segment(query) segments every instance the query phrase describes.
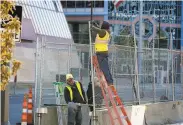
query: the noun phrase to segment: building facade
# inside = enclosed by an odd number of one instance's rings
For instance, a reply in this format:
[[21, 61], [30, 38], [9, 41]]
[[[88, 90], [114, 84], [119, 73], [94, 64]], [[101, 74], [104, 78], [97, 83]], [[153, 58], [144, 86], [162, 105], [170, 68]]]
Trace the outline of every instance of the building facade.
[[[156, 48], [161, 48], [168, 49], [172, 47], [173, 49], [178, 50], [183, 49], [183, 30], [181, 33], [181, 29], [183, 29], [183, 8], [182, 10], [183, 2], [181, 1], [143, 1], [143, 17], [142, 15], [143, 25], [142, 23], [143, 28], [139, 28], [140, 1], [125, 1], [116, 9], [113, 5], [111, 1], [103, 0], [105, 1], [94, 1], [94, 5], [93, 20], [108, 20], [111, 25], [112, 34], [113, 38], [113, 43], [116, 44], [131, 46], [134, 46], [133, 37], [135, 37], [138, 43], [139, 39], [139, 32], [143, 32], [143, 39], [142, 48], [152, 48], [153, 46]], [[87, 24], [91, 17], [91, 4], [87, 1], [61, 1], [67, 20], [69, 23], [71, 32], [73, 36], [75, 43], [87, 44], [89, 43], [88, 34], [88, 24]], [[162, 53], [159, 58], [155, 54], [155, 69], [162, 70], [167, 71], [167, 56], [162, 56], [166, 53]], [[175, 54], [174, 58], [176, 61], [174, 62], [177, 67], [176, 70], [177, 74], [181, 72], [179, 67], [180, 61], [180, 54]], [[85, 53], [85, 61], [86, 63], [88, 60], [88, 55], [89, 54]], [[146, 64], [147, 60], [142, 63]], [[158, 58], [162, 59], [160, 62]], [[160, 65], [161, 69], [158, 65]], [[179, 77], [180, 80], [180, 74]]]
[[[35, 2], [27, 1], [17, 1], [15, 5], [22, 6], [23, 10], [22, 15], [22, 25], [21, 38], [21, 42], [16, 44], [16, 47], [14, 51], [14, 57], [22, 62], [23, 62], [21, 68], [18, 72], [17, 77], [17, 82], [24, 83], [34, 83], [35, 79], [35, 62], [36, 64], [35, 57], [36, 47], [37, 43], [41, 44], [43, 40], [47, 42], [63, 43], [68, 44], [73, 43], [72, 36], [70, 32], [68, 24], [64, 14], [63, 11], [60, 1], [56, 0], [58, 1], [33, 1]], [[12, 82], [14, 78], [12, 76], [11, 81]], [[68, 56], [64, 56], [62, 57], [66, 57]], [[54, 68], [52, 65], [52, 69]]]
[[[182, 5], [182, 1], [164, 1], [160, 2], [156, 1], [143, 1], [143, 27], [144, 25], [143, 37], [145, 42], [144, 47], [152, 47], [152, 38], [158, 37], [159, 40], [159, 36], [165, 39], [160, 39], [159, 44], [154, 46], [164, 48], [168, 48], [170, 43], [170, 30], [172, 34], [173, 44], [174, 49], [180, 49], [182, 44], [181, 39], [181, 23], [183, 17], [181, 16], [182, 8], [181, 10]], [[93, 20], [108, 20], [111, 24], [112, 29], [115, 36], [118, 36], [124, 32], [126, 27], [132, 35], [135, 28], [135, 33], [138, 38], [139, 32], [139, 1], [126, 1], [121, 4], [118, 9], [114, 9], [113, 5], [111, 1], [103, 0], [105, 1], [94, 1], [94, 5]], [[90, 2], [86, 1], [61, 1], [65, 14], [70, 26], [70, 28], [76, 43], [88, 43], [87, 37], [88, 30], [87, 21], [89, 21], [91, 17], [91, 7]], [[124, 43], [119, 43], [116, 39], [116, 44], [122, 44]], [[159, 31], [160, 28], [160, 33]]]
[[[88, 21], [92, 20], [91, 19], [91, 3], [87, 1], [61, 1], [63, 8], [65, 14], [70, 27], [71, 32], [75, 41], [75, 43], [87, 44], [89, 43], [88, 28]], [[93, 20], [108, 20], [108, 2], [106, 1], [94, 1], [93, 4]]]
[[[151, 47], [153, 38], [158, 39], [160, 39], [159, 42], [159, 45], [155, 45], [156, 49], [157, 48], [168, 48], [170, 45], [170, 33], [172, 33], [173, 45], [174, 49], [180, 49], [181, 37], [181, 1], [164, 1], [160, 2], [156, 1], [144, 1], [143, 4], [143, 17], [142, 15], [143, 23], [143, 38], [144, 44], [143, 42], [144, 47]], [[128, 1], [121, 4], [121, 5], [116, 11], [114, 14], [114, 10], [109, 10], [109, 20], [111, 20], [114, 25], [112, 26], [116, 27], [114, 26], [118, 27], [114, 31], [116, 35], [121, 34], [122, 34], [124, 28], [128, 27], [132, 35], [134, 31], [137, 38], [139, 35], [139, 22], [140, 6], [138, 1]], [[158, 40], [155, 40], [155, 44], [158, 42]], [[160, 33], [160, 38], [159, 36]]]

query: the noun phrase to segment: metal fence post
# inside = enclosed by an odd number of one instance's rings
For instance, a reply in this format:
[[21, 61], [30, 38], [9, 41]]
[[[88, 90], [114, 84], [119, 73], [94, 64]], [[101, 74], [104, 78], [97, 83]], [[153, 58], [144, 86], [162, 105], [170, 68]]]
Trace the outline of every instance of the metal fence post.
[[171, 50], [171, 59], [172, 63], [171, 61], [172, 66], [171, 64], [172, 68], [171, 66], [172, 70], [172, 79], [171, 77], [172, 81], [171, 79], [172, 83], [172, 99], [174, 102], [175, 98], [175, 91], [174, 93], [175, 89], [174, 86], [175, 88], [174, 83], [174, 66], [173, 59], [174, 61], [173, 57], [174, 59], [173, 53], [172, 49], [173, 51], [173, 43], [172, 38], [172, 34], [170, 31], [170, 42], [171, 46], [170, 44]]
[[166, 97], [170, 98], [169, 97], [169, 83], [170, 85], [169, 81], [170, 83], [169, 78], [169, 67], [170, 65], [169, 60], [170, 62], [169, 55], [169, 51], [167, 51], [168, 55], [168, 57], [167, 61], [168, 59], [167, 64], [167, 76], [166, 89]]
[[78, 53], [79, 57], [79, 62], [80, 60], [79, 69], [79, 75], [78, 78], [79, 76], [78, 80], [82, 82], [81, 79], [81, 74], [82, 62], [81, 57], [82, 53], [81, 55], [81, 50], [79, 50], [79, 55]]
[[140, 104], [140, 92], [139, 81], [139, 77], [138, 68], [139, 70], [138, 66], [137, 53], [136, 39], [135, 36], [136, 36], [135, 33], [135, 27], [134, 29], [134, 43], [135, 49], [134, 53], [135, 63], [135, 77], [136, 75], [135, 80], [135, 85], [137, 88], [137, 94], [138, 100], [138, 104]]
[[36, 43], [35, 58], [35, 80], [34, 95], [34, 125], [36, 124], [36, 111], [37, 103], [36, 105], [37, 101], [37, 94], [38, 80], [38, 61], [39, 55], [38, 51], [39, 47], [39, 37], [38, 35], [36, 39]]
[[[40, 79], [39, 94], [39, 104], [38, 109], [40, 109], [42, 104], [42, 88], [43, 82], [44, 78], [43, 80], [44, 66], [44, 51], [45, 43], [43, 42], [46, 42], [46, 36], [42, 36], [41, 43], [41, 66]], [[41, 125], [41, 115], [38, 120], [38, 122], [39, 120], [38, 125]]]
[[152, 57], [152, 62], [153, 76], [153, 101], [156, 102], [156, 89], [155, 76], [155, 66], [154, 65], [155, 57], [154, 53], [155, 55], [154, 46], [155, 42], [154, 41], [154, 36], [153, 38], [153, 44]]
[[71, 66], [72, 54], [71, 55], [72, 51], [72, 44], [73, 43], [69, 44], [69, 59], [68, 63], [69, 61], [68, 70], [70, 74], [71, 71]]
[[93, 114], [94, 120], [93, 118], [94, 122], [94, 125], [96, 125], [96, 118], [95, 120], [96, 115], [95, 102], [95, 93], [94, 80], [94, 76], [93, 63], [93, 55], [92, 57], [93, 54], [92, 49], [93, 51], [92, 47], [93, 49], [92, 45], [91, 32], [90, 28], [91, 26], [90, 20], [88, 23], [89, 23], [89, 34], [90, 44], [90, 48], [91, 62], [91, 78], [92, 84], [93, 88], [92, 86], [93, 100]]

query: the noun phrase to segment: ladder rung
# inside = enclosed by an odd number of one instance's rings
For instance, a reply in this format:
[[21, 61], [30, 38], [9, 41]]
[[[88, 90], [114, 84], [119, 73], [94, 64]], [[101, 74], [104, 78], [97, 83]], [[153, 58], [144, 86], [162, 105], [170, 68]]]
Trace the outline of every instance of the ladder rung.
[[[96, 71], [97, 76], [101, 85], [102, 91], [105, 101], [109, 116], [110, 116], [110, 120], [112, 121], [112, 124], [114, 124], [114, 120], [117, 119], [119, 123], [118, 124], [122, 125], [123, 123], [122, 124], [122, 119], [125, 119], [128, 124], [128, 125], [132, 125], [131, 124], [129, 120], [125, 110], [122, 102], [119, 95], [117, 94], [117, 90], [116, 90], [114, 85], [108, 85], [104, 75], [100, 68], [99, 63], [96, 56], [93, 56], [93, 64]], [[111, 108], [110, 108], [112, 105], [112, 109], [113, 109], [116, 116], [114, 118], [111, 113]], [[120, 116], [120, 112], [123, 113]], [[120, 108], [120, 111], [119, 113], [118, 111]], [[119, 109], [117, 108], [119, 107]]]
[[[120, 118], [125, 119], [129, 117], [126, 116], [120, 116]], [[115, 118], [113, 119], [115, 120], [119, 118], [117, 117]]]
[[120, 97], [117, 95], [113, 95], [113, 98]]
[[128, 117], [128, 116], [119, 116], [123, 119], [129, 118]]
[[118, 107], [120, 108], [124, 106], [120, 105]]

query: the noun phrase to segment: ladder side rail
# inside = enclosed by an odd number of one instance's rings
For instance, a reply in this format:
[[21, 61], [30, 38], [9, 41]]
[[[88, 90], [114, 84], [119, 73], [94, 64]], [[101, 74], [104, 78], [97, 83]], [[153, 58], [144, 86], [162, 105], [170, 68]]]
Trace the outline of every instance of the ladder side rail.
[[96, 70], [97, 74], [96, 72], [96, 74], [100, 82], [100, 85], [104, 99], [106, 107], [107, 107], [108, 113], [108, 114], [110, 118], [111, 125], [115, 125], [114, 121], [113, 120], [112, 113], [111, 115], [111, 110], [108, 103], [108, 100], [105, 93], [105, 88], [103, 82], [101, 82], [101, 77], [99, 73], [100, 72], [97, 72], [98, 70], [97, 65], [96, 58], [93, 58], [93, 64]]
[[129, 124], [127, 125], [131, 125], [131, 123], [128, 117], [126, 112], [123, 104], [118, 94], [117, 93], [116, 88], [115, 90], [115, 87], [113, 91], [114, 95], [116, 95], [116, 100], [119, 105], [122, 112], [124, 116], [127, 116], [126, 118], [125, 118], [127, 123]]
[[[121, 118], [118, 111], [114, 100], [112, 96], [112, 92], [110, 87], [107, 85], [107, 81], [106, 81], [105, 77], [103, 73], [99, 68], [98, 64], [98, 60], [95, 58], [97, 57], [93, 58], [94, 67], [96, 68], [96, 71], [99, 77], [100, 82], [106, 87], [109, 94], [108, 94], [113, 107], [115, 113], [120, 124], [121, 125], [123, 125]], [[103, 78], [104, 76], [104, 79], [102, 78], [102, 81], [101, 78], [102, 76]], [[113, 118], [112, 122], [114, 120]]]
[[114, 124], [112, 113], [108, 103], [108, 100], [105, 93], [104, 85], [102, 83], [100, 84], [102, 92], [104, 98], [105, 104], [107, 108], [108, 112], [108, 114], [110, 118], [111, 125], [115, 125], [115, 122]]
[[118, 120], [120, 124], [121, 125], [123, 125], [122, 120], [119, 113], [117, 108], [116, 105], [116, 104], [113, 97], [112, 96], [112, 92], [110, 87], [108, 85], [107, 89], [109, 94], [109, 97], [111, 101], [112, 105], [117, 116]]

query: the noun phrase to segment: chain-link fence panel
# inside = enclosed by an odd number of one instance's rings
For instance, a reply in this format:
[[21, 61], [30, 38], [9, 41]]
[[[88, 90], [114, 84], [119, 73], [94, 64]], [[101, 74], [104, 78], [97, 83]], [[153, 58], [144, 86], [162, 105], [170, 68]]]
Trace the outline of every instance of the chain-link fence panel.
[[[162, 101], [175, 100], [179, 100], [183, 98], [182, 65], [182, 60], [180, 51], [172, 51], [168, 49], [161, 49], [145, 48], [140, 52], [137, 52], [137, 48], [118, 45], [109, 45], [109, 63], [111, 72], [113, 76], [114, 81], [114, 85], [116, 86], [118, 93], [124, 102], [125, 103], [131, 103], [138, 102], [140, 99], [141, 103], [157, 102]], [[37, 89], [37, 98], [41, 97], [46, 101], [50, 92], [50, 99], [54, 93], [53, 82], [56, 81], [56, 75], [63, 74], [72, 73], [75, 79], [76, 80], [81, 81], [86, 92], [88, 84], [90, 81], [90, 75], [89, 70], [90, 60], [89, 45], [77, 44], [70, 44], [52, 43], [49, 41], [46, 41], [39, 45], [37, 54], [38, 56], [36, 61], [37, 63], [37, 78], [36, 80], [38, 84]], [[136, 56], [140, 53], [141, 55], [141, 64], [137, 64], [138, 56]], [[136, 71], [140, 69], [140, 74]], [[43, 101], [43, 103], [48, 103], [45, 101]], [[38, 91], [42, 89], [42, 92]], [[40, 97], [40, 93], [44, 93], [41, 95]], [[140, 97], [138, 99], [138, 94]], [[46, 95], [46, 97], [43, 96]]]

